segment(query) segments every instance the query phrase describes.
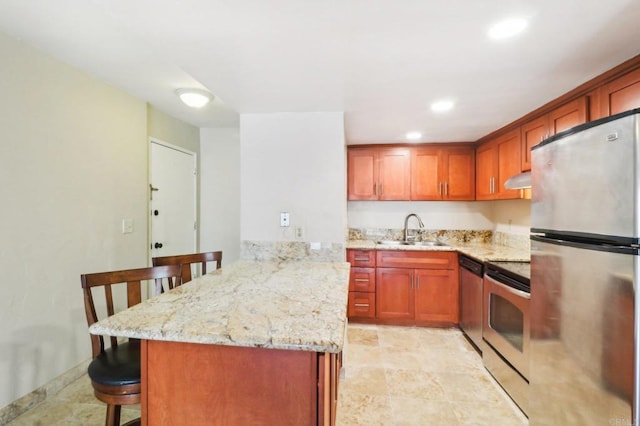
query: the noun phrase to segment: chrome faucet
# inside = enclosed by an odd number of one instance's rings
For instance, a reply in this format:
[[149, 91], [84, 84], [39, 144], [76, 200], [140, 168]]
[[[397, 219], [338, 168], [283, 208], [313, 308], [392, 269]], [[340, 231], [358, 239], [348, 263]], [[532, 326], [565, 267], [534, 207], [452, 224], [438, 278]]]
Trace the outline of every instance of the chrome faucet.
[[414, 213], [410, 213], [405, 217], [404, 224], [404, 242], [408, 241], [408, 224], [409, 218], [413, 216], [414, 217], [418, 220], [419, 227], [422, 229], [424, 228], [424, 225], [422, 221], [418, 215]]

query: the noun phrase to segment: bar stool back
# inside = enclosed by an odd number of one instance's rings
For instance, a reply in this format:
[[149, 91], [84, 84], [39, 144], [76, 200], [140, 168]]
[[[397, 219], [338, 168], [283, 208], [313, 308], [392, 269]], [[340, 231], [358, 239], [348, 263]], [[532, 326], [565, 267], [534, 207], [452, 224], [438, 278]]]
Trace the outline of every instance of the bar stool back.
[[[207, 273], [207, 262], [215, 262], [217, 270], [221, 268], [222, 255], [222, 251], [216, 251], [212, 252], [206, 252], [190, 254], [159, 257], [152, 258], [153, 266], [168, 265], [182, 265], [182, 284], [192, 280], [191, 264], [200, 264], [202, 276]], [[175, 287], [170, 284], [170, 289]]]
[[[140, 403], [141, 398], [140, 347], [138, 339], [131, 339], [127, 342], [119, 343], [116, 337], [109, 337], [110, 347], [105, 347], [104, 336], [90, 334], [93, 359], [89, 365], [88, 370], [96, 398], [107, 404], [106, 426], [117, 426], [120, 422], [121, 406]], [[142, 299], [142, 281], [154, 280], [157, 287], [164, 280], [180, 284], [181, 276], [181, 269], [179, 265], [151, 267], [81, 275], [81, 279], [87, 323], [90, 326], [99, 320], [92, 288], [103, 287], [106, 306], [100, 306], [101, 310], [106, 310], [105, 318], [112, 315], [118, 310], [122, 310], [140, 303]], [[126, 297], [126, 304], [116, 305], [119, 300], [117, 296]]]

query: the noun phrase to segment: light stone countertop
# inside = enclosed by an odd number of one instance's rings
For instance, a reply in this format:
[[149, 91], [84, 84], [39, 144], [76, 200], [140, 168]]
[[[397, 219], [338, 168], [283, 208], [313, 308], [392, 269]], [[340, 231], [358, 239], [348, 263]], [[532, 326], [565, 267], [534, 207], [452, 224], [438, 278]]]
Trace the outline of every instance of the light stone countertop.
[[347, 244], [346, 249], [365, 249], [388, 250], [413, 251], [457, 251], [461, 253], [475, 258], [481, 261], [499, 261], [526, 262], [530, 261], [530, 252], [527, 250], [492, 244], [482, 243], [449, 243], [443, 246], [424, 246], [402, 245], [393, 245], [377, 244], [371, 240], [350, 240]]
[[89, 329], [89, 333], [142, 339], [309, 351], [338, 353], [342, 350], [345, 337], [349, 275], [349, 264], [345, 262], [277, 262], [241, 260], [146, 301], [94, 324]]

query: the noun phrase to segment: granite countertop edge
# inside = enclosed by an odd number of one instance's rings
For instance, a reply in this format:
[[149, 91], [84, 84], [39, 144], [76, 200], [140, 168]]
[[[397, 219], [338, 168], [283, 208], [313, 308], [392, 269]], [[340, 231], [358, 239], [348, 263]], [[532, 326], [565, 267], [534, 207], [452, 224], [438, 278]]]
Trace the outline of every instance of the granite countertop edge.
[[163, 294], [148, 299], [137, 305], [93, 324], [88, 330], [93, 334], [152, 340], [248, 347], [337, 353], [343, 350], [347, 317], [347, 305], [350, 265], [346, 262], [317, 262], [297, 261], [293, 262], [243, 261], [233, 263]]

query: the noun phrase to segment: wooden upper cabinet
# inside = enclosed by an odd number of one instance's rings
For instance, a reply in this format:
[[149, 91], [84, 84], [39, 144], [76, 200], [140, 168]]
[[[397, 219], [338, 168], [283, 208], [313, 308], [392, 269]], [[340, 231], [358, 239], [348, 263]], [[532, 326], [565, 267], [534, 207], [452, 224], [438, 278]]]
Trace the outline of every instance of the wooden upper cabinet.
[[379, 200], [406, 200], [410, 199], [410, 181], [411, 177], [410, 162], [410, 153], [409, 149], [403, 148], [391, 148], [387, 149], [383, 149], [379, 151], [379, 166], [377, 192]]
[[562, 132], [578, 125], [586, 123], [588, 119], [587, 108], [587, 97], [582, 97], [571, 102], [569, 102], [555, 109], [548, 114], [549, 136]]
[[448, 146], [442, 146], [390, 147], [370, 147], [362, 148], [356, 147], [348, 148], [348, 200], [475, 200], [475, 151], [472, 147], [455, 144]]
[[411, 167], [411, 200], [475, 200], [475, 154], [473, 148], [465, 147], [421, 147], [412, 150]]
[[522, 190], [509, 190], [504, 188], [505, 181], [510, 177], [521, 172], [521, 138], [520, 129], [515, 129], [496, 138], [478, 147], [476, 153], [476, 170], [477, 174], [476, 185], [476, 199], [481, 200], [504, 199], [513, 199], [522, 198]]
[[467, 147], [462, 147], [458, 148], [447, 148], [443, 150], [442, 157], [442, 180], [444, 183], [444, 194], [443, 199], [460, 201], [465, 200], [475, 200], [475, 152], [473, 148]]
[[442, 196], [440, 163], [440, 149], [429, 147], [417, 148], [412, 151], [411, 166], [411, 200], [440, 200]]
[[599, 88], [600, 108], [600, 114], [604, 117], [612, 115], [640, 107], [640, 69], [636, 69]]
[[522, 171], [527, 171], [531, 169], [531, 149], [543, 140], [548, 137], [548, 118], [546, 114], [525, 124], [521, 127], [522, 149], [521, 157], [522, 167]]
[[522, 171], [526, 171], [531, 170], [531, 149], [546, 138], [576, 126], [587, 122], [587, 98], [583, 97], [565, 104], [544, 115], [533, 120], [521, 126], [522, 150], [521, 155]]
[[373, 149], [348, 149], [348, 200], [378, 200], [376, 189], [378, 178], [377, 150]]
[[358, 148], [350, 148], [348, 152], [348, 200], [408, 200], [410, 196], [410, 151], [405, 148], [368, 148], [364, 149]]

